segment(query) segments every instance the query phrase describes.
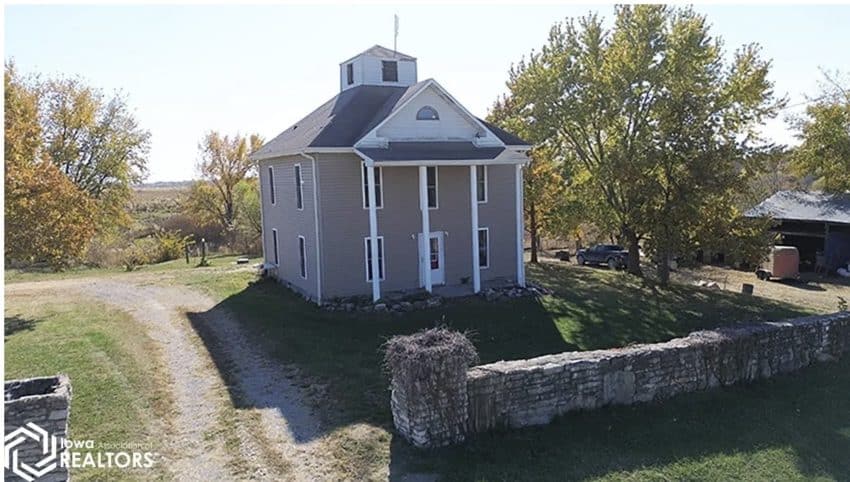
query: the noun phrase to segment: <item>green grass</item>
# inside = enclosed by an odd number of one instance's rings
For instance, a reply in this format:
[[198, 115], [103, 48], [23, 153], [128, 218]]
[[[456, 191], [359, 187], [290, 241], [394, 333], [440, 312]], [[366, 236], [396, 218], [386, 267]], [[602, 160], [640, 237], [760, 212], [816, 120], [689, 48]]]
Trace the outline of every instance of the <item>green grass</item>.
[[[78, 278], [109, 275], [118, 275], [128, 272], [122, 267], [94, 268], [82, 266], [68, 269], [63, 271], [55, 272], [47, 268], [5, 269], [4, 274], [6, 284], [13, 283], [61, 279]], [[188, 270], [198, 268], [199, 257], [192, 257], [188, 265], [184, 258], [151, 265], [145, 265], [137, 268], [133, 273], [153, 273], [168, 272], [178, 270]], [[208, 257], [209, 267], [217, 267], [232, 266], [240, 255], [214, 255]], [[251, 258], [250, 264], [254, 264], [260, 261], [260, 258]]]
[[[5, 318], [5, 378], [10, 379], [67, 373], [72, 383], [72, 398], [70, 410], [69, 435], [74, 440], [93, 440], [96, 444], [107, 443], [112, 444], [135, 443], [150, 444], [150, 450], [162, 452], [164, 448], [158, 445], [157, 434], [164, 430], [160, 422], [172, 409], [166, 380], [161, 377], [153, 342], [127, 314], [112, 309], [105, 305], [57, 296], [46, 300], [43, 296], [13, 295], [6, 297]], [[160, 478], [163, 474], [156, 467], [135, 473], [119, 469], [73, 469], [73, 477], [77, 480], [93, 480], [137, 478]]]
[[[307, 375], [328, 382], [328, 396], [324, 404], [325, 428], [338, 439], [333, 452], [355, 466], [362, 460], [424, 472], [435, 472], [450, 480], [566, 480], [588, 478], [656, 480], [677, 479], [789, 479], [821, 475], [839, 479], [849, 477], [850, 393], [850, 362], [808, 369], [801, 374], [756, 385], [685, 396], [663, 403], [570, 414], [552, 425], [513, 432], [484, 434], [467, 444], [429, 454], [417, 452], [392, 435], [386, 377], [381, 371], [380, 345], [389, 337], [440, 324], [470, 332], [483, 362], [527, 357], [570, 350], [584, 350], [666, 340], [692, 331], [738, 322], [778, 319], [807, 314], [807, 310], [761, 298], [678, 285], [663, 289], [620, 273], [596, 269], [545, 265], [528, 269], [530, 278], [556, 291], [542, 300], [520, 299], [491, 304], [475, 299], [452, 302], [438, 309], [399, 316], [330, 313], [319, 310], [273, 282], [255, 282], [249, 272], [210, 277], [188, 272], [182, 282], [207, 291], [233, 312], [267, 350], [282, 361], [298, 365]], [[351, 438], [343, 429], [359, 423], [382, 428], [366, 439]]]

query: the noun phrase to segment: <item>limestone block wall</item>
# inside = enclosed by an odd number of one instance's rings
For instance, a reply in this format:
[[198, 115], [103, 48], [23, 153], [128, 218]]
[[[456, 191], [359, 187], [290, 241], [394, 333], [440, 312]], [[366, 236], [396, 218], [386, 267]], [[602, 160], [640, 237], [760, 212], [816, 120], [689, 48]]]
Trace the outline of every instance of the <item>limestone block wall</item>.
[[[71, 391], [70, 381], [64, 374], [52, 377], [47, 377], [8, 381], [4, 385], [4, 395], [5, 431], [6, 435], [22, 427], [37, 436], [41, 435], [26, 424], [33, 423], [45, 431], [48, 437], [55, 437], [57, 441], [55, 452], [51, 442], [46, 453], [41, 443], [28, 435], [17, 436], [7, 442], [13, 443], [20, 438], [24, 439], [11, 449], [17, 453], [18, 470], [23, 470], [36, 480], [52, 482], [69, 480], [68, 470], [58, 462], [66, 448], [59, 442], [67, 438]], [[10, 469], [5, 469], [5, 480], [19, 481], [23, 479]], [[44, 470], [55, 462], [56, 467], [41, 476], [27, 471], [26, 465], [37, 471]], [[39, 461], [47, 461], [39, 465]]]
[[[606, 405], [635, 403], [666, 399], [678, 394], [756, 380], [799, 369], [817, 361], [832, 361], [850, 350], [850, 311], [827, 315], [807, 317], [776, 322], [742, 325], [698, 332], [662, 343], [638, 345], [622, 348], [581, 352], [568, 352], [523, 360], [504, 361], [472, 367], [465, 372], [465, 383], [450, 384], [455, 388], [435, 402], [404, 394], [393, 379], [392, 409], [396, 428], [409, 440], [419, 447], [432, 447], [463, 440], [464, 436], [446, 428], [461, 426], [468, 433], [485, 431], [497, 427], [519, 427], [549, 423], [554, 417], [573, 410], [598, 408]], [[465, 415], [456, 410], [446, 411], [441, 405], [450, 400], [455, 404], [467, 400]]]
[[592, 409], [612, 404], [629, 404], [669, 398], [678, 394], [756, 380], [796, 370], [817, 361], [831, 360], [850, 350], [850, 312], [702, 331], [663, 343], [639, 345], [624, 348], [583, 352], [568, 352], [525, 360], [505, 361], [473, 367], [468, 371], [469, 431], [482, 431], [495, 427], [518, 427], [548, 423], [556, 416], [576, 409]]

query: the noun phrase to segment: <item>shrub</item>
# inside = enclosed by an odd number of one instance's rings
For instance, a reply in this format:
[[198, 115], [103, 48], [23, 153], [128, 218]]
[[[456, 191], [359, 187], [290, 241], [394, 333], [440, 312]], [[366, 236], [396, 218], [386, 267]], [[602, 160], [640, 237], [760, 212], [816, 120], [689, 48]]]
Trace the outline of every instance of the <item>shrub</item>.
[[478, 355], [476, 349], [465, 333], [450, 330], [444, 327], [438, 327], [419, 331], [411, 335], [401, 335], [390, 338], [383, 346], [385, 368], [391, 373], [402, 373], [411, 375], [415, 378], [424, 378], [442, 367], [444, 363], [459, 364], [469, 366], [478, 362]]

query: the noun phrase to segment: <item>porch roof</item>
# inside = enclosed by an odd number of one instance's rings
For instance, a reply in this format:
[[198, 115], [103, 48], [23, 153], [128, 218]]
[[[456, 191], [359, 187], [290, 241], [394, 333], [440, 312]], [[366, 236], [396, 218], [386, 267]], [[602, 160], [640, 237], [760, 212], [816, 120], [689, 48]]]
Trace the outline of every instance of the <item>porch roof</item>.
[[390, 142], [388, 148], [360, 148], [359, 151], [377, 163], [386, 162], [409, 162], [413, 164], [423, 161], [461, 161], [468, 160], [473, 161], [492, 160], [497, 158], [506, 149], [502, 147], [477, 147], [472, 142], [462, 141], [450, 141], [446, 142]]

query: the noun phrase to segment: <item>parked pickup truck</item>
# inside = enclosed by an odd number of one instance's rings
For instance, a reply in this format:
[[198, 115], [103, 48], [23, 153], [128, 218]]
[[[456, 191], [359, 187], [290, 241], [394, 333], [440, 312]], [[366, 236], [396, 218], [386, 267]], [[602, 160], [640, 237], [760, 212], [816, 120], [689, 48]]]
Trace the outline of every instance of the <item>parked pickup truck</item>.
[[628, 252], [618, 245], [612, 245], [600, 244], [587, 249], [580, 249], [576, 254], [576, 260], [579, 265], [592, 264], [603, 264], [612, 269], [623, 269], [627, 264]]

